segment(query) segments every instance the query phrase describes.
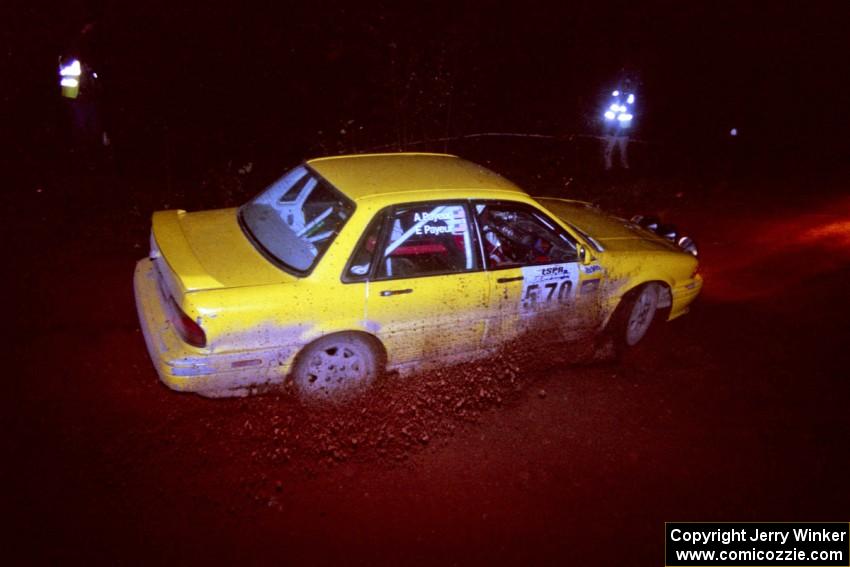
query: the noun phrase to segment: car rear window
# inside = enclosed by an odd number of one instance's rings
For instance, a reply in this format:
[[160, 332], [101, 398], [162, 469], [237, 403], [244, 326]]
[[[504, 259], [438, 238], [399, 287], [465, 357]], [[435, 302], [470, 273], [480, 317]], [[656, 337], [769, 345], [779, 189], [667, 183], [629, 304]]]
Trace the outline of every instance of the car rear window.
[[251, 241], [262, 253], [288, 271], [300, 275], [306, 275], [313, 269], [354, 211], [355, 205], [352, 201], [306, 166], [299, 166], [278, 179], [251, 201], [242, 206], [239, 211], [240, 223]]

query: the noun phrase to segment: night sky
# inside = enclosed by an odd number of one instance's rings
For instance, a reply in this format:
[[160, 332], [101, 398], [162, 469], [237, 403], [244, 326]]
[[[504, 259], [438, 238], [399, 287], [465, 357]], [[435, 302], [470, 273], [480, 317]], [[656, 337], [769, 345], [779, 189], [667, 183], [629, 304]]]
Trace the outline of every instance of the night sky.
[[97, 22], [89, 49], [102, 78], [104, 115], [116, 143], [135, 156], [155, 156], [164, 143], [185, 157], [176, 161], [191, 169], [193, 162], [257, 155], [299, 156], [348, 151], [479, 132], [522, 132], [560, 135], [597, 133], [598, 105], [624, 68], [640, 81], [639, 137], [701, 147], [723, 138], [733, 126], [753, 145], [831, 157], [846, 145], [847, 39], [848, 9], [845, 2], [789, 3], [627, 3], [567, 2], [554, 5], [523, 2], [498, 7], [482, 3], [434, 4], [290, 3], [264, 2], [210, 6], [205, 2], [68, 2], [47, 8], [24, 3], [7, 5], [4, 109], [22, 140], [45, 147], [61, 133], [61, 106], [56, 87], [56, 60], [78, 42], [79, 31], [86, 22]]

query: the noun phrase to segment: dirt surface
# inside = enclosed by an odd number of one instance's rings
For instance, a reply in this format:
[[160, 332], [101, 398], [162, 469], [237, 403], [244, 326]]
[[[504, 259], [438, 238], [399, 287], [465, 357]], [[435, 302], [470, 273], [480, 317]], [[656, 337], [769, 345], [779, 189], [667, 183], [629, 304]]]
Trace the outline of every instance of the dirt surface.
[[131, 281], [134, 262], [146, 253], [149, 206], [139, 194], [113, 202], [102, 198], [103, 183], [72, 202], [58, 185], [29, 186], [5, 227], [16, 274], [7, 276], [16, 336], [3, 404], [5, 548], [15, 563], [140, 563], [447, 564], [599, 564], [662, 565], [664, 521], [848, 521], [849, 361], [850, 201], [839, 193], [817, 199], [782, 197], [770, 205], [725, 194], [707, 203], [682, 201], [674, 212], [702, 244], [703, 296], [687, 317], [657, 327], [644, 343], [618, 360], [570, 365], [569, 357], [499, 358], [445, 372], [385, 381], [373, 394], [342, 408], [308, 408], [284, 392], [233, 400], [212, 400], [172, 392], [158, 383], [136, 322]]

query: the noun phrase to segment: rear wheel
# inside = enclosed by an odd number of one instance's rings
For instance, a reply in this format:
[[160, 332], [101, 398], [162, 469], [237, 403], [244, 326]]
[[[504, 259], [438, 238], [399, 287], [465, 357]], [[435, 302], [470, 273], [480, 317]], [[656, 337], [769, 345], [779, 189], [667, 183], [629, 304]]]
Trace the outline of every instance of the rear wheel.
[[355, 333], [340, 333], [320, 338], [304, 349], [297, 359], [293, 371], [293, 382], [302, 397], [315, 400], [335, 400], [342, 399], [363, 390], [373, 383], [379, 372], [379, 356], [369, 339]]

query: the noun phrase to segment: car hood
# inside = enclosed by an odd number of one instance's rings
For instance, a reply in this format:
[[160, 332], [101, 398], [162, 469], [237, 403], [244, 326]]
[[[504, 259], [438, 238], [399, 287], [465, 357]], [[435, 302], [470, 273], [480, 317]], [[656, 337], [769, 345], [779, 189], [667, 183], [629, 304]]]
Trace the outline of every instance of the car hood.
[[568, 225], [590, 236], [601, 244], [606, 250], [623, 251], [681, 251], [676, 246], [653, 233], [645, 230], [627, 220], [609, 215], [605, 213], [590, 203], [551, 198], [534, 198], [540, 203]]
[[263, 285], [293, 281], [294, 277], [277, 268], [262, 256], [249, 241], [240, 227], [237, 218], [237, 208], [188, 213], [182, 210], [157, 211], [153, 217], [153, 235], [160, 254], [183, 289], [187, 292], [209, 289]]

